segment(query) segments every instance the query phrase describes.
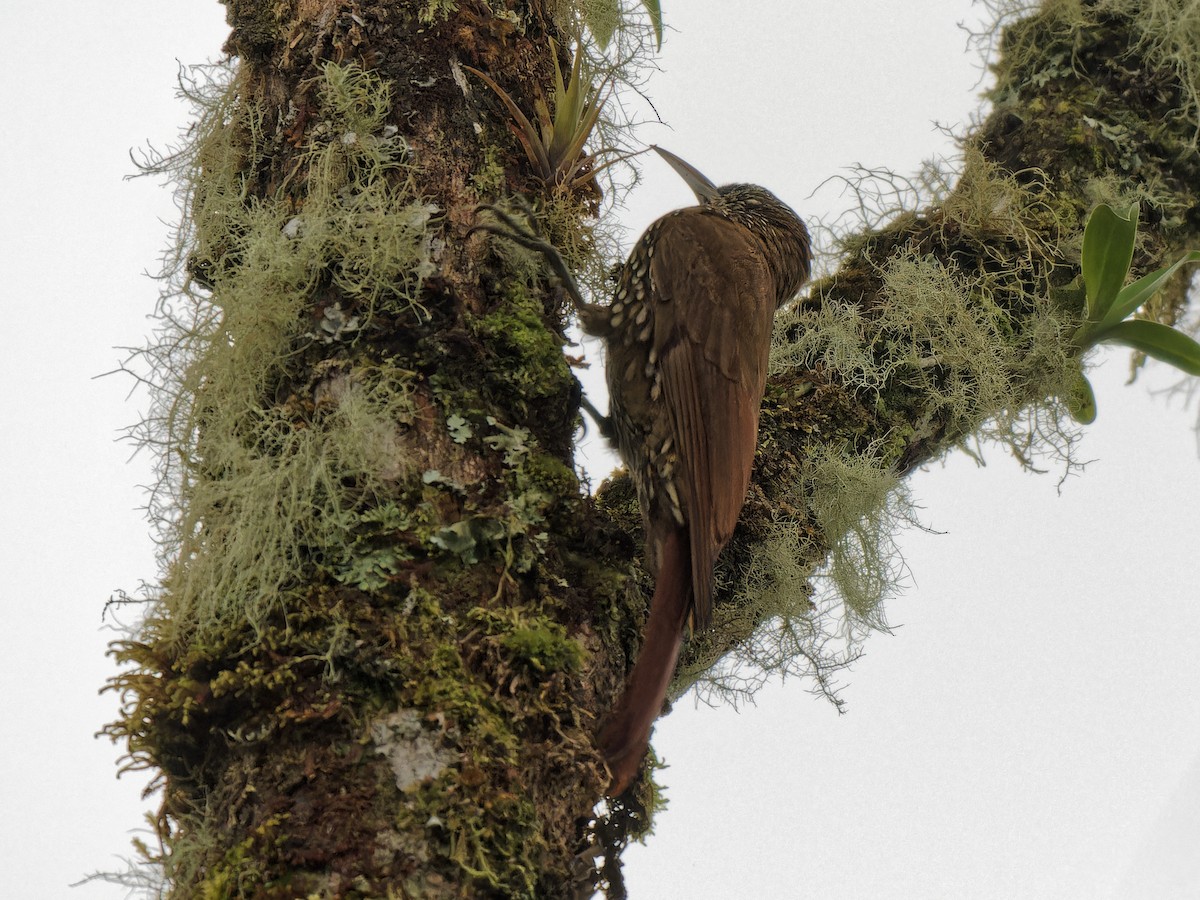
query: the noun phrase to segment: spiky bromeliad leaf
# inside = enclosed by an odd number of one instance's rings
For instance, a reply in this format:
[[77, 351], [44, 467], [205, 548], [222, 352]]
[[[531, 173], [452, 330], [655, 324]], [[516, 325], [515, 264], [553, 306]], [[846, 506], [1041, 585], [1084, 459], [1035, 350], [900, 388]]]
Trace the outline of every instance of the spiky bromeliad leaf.
[[508, 123], [510, 129], [522, 146], [530, 162], [543, 176], [552, 170], [540, 134], [508, 93], [501, 88], [490, 76], [472, 66], [462, 66], [465, 70], [480, 78], [498, 97], [511, 115], [512, 121]]
[[[469, 66], [462, 67], [480, 78], [499, 98], [511, 116], [508, 126], [520, 143], [532, 165], [544, 181], [576, 188], [590, 180], [599, 172], [625, 157], [619, 156], [599, 166], [594, 164], [594, 154], [585, 154], [584, 146], [595, 128], [605, 100], [604, 92], [610, 80], [607, 76], [597, 87], [592, 84], [590, 72], [585, 72], [582, 50], [575, 53], [569, 81], [564, 81], [558, 61], [557, 45], [551, 40], [555, 70], [554, 110], [552, 115], [543, 100], [537, 100], [535, 106], [538, 125], [533, 124], [508, 93], [489, 76], [479, 70]], [[606, 147], [596, 153], [614, 152]]]
[[552, 43], [556, 82], [555, 91], [555, 109], [553, 120], [546, 114], [543, 120], [543, 136], [549, 131], [550, 137], [547, 155], [552, 162], [557, 162], [560, 167], [569, 166], [581, 157], [584, 144], [593, 130], [598, 119], [603, 102], [601, 95], [606, 82], [597, 89], [593, 89], [589, 78], [585, 84], [583, 68], [583, 53], [578, 51], [574, 55], [569, 83], [564, 83], [561, 69], [559, 65], [557, 49]]

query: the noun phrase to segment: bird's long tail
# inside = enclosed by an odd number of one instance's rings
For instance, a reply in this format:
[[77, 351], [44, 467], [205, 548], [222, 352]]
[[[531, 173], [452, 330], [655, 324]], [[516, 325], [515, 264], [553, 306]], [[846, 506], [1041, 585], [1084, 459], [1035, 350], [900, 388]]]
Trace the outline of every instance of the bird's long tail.
[[661, 711], [682, 644], [685, 624], [691, 604], [692, 576], [686, 530], [673, 530], [665, 540], [643, 644], [624, 691], [599, 738], [599, 745], [612, 775], [609, 796], [618, 796], [628, 788], [637, 772], [648, 745], [651, 727]]

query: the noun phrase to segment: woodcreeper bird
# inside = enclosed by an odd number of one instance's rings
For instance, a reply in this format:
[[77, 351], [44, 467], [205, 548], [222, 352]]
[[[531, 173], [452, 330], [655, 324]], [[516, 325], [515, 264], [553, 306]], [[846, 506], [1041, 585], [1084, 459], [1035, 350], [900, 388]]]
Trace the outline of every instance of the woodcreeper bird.
[[584, 330], [604, 339], [611, 411], [604, 429], [611, 434], [636, 487], [646, 535], [646, 559], [656, 581], [642, 647], [622, 694], [597, 741], [613, 776], [608, 794], [618, 796], [631, 785], [647, 748], [652, 725], [662, 708], [687, 629], [704, 630], [711, 624], [713, 567], [717, 556], [732, 536], [747, 492], [756, 448], [760, 408], [766, 381], [774, 312], [797, 293], [810, 274], [811, 248], [807, 228], [794, 211], [766, 189], [743, 183], [718, 187], [683, 160], [659, 148], [653, 148], [688, 182], [699, 204], [666, 214], [647, 228], [620, 271], [610, 305], [586, 304], [557, 253], [545, 242], [518, 232], [509, 218], [500, 213], [509, 230], [483, 226], [545, 253], [574, 298]]

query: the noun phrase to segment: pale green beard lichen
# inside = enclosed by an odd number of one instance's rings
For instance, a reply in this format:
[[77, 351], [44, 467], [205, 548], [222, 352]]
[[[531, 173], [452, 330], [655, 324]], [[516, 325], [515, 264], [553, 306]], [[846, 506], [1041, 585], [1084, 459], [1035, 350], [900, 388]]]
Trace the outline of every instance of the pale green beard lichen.
[[[161, 477], [150, 507], [162, 536], [164, 601], [171, 612], [160, 624], [186, 641], [234, 621], [261, 622], [289, 585], [302, 583], [314, 560], [339, 560], [356, 513], [412, 472], [399, 441], [400, 429], [411, 419], [410, 374], [386, 364], [319, 367], [307, 389], [310, 402], [283, 401], [290, 359], [316, 343], [350, 345], [376, 314], [420, 316], [419, 285], [433, 270], [435, 207], [416, 195], [406, 167], [407, 147], [384, 123], [392, 105], [384, 82], [356, 67], [329, 64], [316, 91], [321, 118], [301, 152], [297, 170], [306, 173], [302, 204], [284, 184], [265, 200], [251, 199], [245, 179], [265, 149], [255, 109], [237, 101], [237, 72], [219, 68], [189, 92], [200, 113], [189, 144], [181, 153], [158, 161], [157, 168], [181, 179], [184, 212], [155, 342], [140, 354], [155, 390], [152, 408], [138, 435], [159, 452]], [[338, 297], [315, 323], [307, 314], [319, 290]]]

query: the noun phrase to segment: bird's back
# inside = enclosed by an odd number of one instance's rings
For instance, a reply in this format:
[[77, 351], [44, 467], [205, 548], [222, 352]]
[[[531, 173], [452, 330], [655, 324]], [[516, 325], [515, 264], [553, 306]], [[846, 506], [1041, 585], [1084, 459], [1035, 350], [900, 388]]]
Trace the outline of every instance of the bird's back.
[[611, 312], [606, 364], [617, 444], [637, 486], [647, 532], [647, 543], [652, 569], [658, 571], [664, 538], [669, 529], [687, 528], [696, 626], [705, 628], [711, 615], [711, 576], [713, 561], [733, 533], [749, 482], [756, 440], [759, 408], [765, 382], [776, 288], [761, 244], [748, 229], [702, 206], [669, 213], [649, 228], [623, 268]]

